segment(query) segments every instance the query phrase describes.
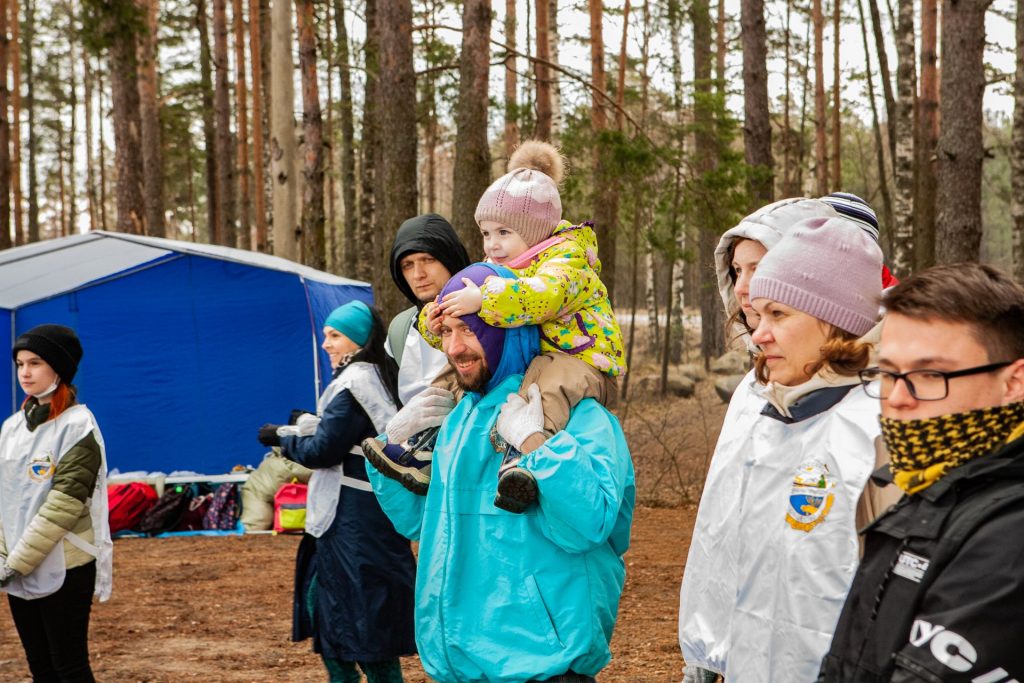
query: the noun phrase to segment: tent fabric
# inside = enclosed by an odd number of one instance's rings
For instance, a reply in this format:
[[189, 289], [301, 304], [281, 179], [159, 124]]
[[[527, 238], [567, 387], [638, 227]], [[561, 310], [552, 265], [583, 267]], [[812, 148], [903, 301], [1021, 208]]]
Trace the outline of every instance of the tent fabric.
[[[325, 273], [272, 256], [234, 249], [152, 238], [95, 232], [0, 251], [0, 314], [9, 331], [7, 358], [15, 336], [40, 323], [59, 323], [75, 328], [86, 350], [75, 381], [81, 400], [93, 410], [105, 436], [109, 467], [123, 470], [225, 472], [237, 464], [257, 464], [265, 450], [255, 439], [256, 428], [265, 422], [284, 422], [293, 407], [313, 411], [321, 389], [330, 379], [329, 360], [319, 347], [322, 322], [333, 308], [356, 298], [372, 305], [370, 285]], [[10, 388], [10, 413], [24, 399], [9, 361], [1, 378]]]

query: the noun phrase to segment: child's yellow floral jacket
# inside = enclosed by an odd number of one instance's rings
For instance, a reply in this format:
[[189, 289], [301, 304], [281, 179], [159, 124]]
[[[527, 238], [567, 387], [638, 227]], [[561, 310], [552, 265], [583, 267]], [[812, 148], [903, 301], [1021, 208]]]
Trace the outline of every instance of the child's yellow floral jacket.
[[[506, 265], [518, 275], [518, 279], [489, 276], [481, 287], [482, 307], [478, 314], [483, 321], [496, 327], [541, 326], [541, 352], [556, 351], [576, 356], [611, 377], [618, 377], [627, 372], [621, 330], [614, 316], [606, 288], [600, 278], [600, 262], [597, 257], [597, 239], [590, 222], [578, 226], [562, 220], [550, 239], [540, 243]], [[428, 331], [426, 306], [421, 312], [418, 327], [425, 339], [434, 347], [441, 348], [441, 339]]]

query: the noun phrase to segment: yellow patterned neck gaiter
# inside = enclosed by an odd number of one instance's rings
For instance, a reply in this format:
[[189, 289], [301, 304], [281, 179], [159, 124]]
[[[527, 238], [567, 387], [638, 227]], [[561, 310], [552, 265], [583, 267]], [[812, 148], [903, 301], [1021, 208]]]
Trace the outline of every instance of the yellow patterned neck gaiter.
[[1015, 402], [1010, 404], [918, 420], [902, 420], [880, 418], [882, 435], [890, 456], [890, 465], [896, 485], [909, 494], [914, 494], [933, 484], [952, 469], [966, 462], [986, 455], [1024, 433], [1024, 402]]

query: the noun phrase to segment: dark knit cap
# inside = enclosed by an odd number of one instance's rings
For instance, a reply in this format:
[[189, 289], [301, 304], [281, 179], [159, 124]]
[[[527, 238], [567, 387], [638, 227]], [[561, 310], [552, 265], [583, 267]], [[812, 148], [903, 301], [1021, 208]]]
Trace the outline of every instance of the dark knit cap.
[[400, 260], [411, 253], [426, 253], [440, 261], [451, 275], [467, 267], [470, 263], [467, 252], [451, 224], [439, 214], [426, 214], [408, 219], [400, 227], [395, 237], [390, 256], [390, 272], [395, 283], [410, 302], [418, 307], [422, 306], [409, 285], [401, 271]]
[[33, 328], [18, 337], [12, 348], [12, 356], [16, 361], [19, 350], [31, 351], [47, 362], [65, 384], [71, 384], [76, 373], [83, 354], [83, 350], [79, 339], [74, 330], [66, 326], [54, 324], [44, 324]]

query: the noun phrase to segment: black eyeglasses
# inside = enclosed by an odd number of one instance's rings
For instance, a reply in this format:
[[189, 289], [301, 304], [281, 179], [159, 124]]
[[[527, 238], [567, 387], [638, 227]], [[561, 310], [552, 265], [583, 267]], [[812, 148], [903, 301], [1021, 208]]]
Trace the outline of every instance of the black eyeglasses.
[[866, 368], [858, 373], [861, 384], [869, 397], [888, 400], [899, 380], [904, 381], [911, 396], [920, 401], [929, 401], [942, 400], [948, 396], [948, 380], [953, 378], [988, 373], [1011, 365], [1015, 361], [1005, 361], [954, 371], [944, 371], [925, 369], [899, 373], [883, 370], [877, 367]]

